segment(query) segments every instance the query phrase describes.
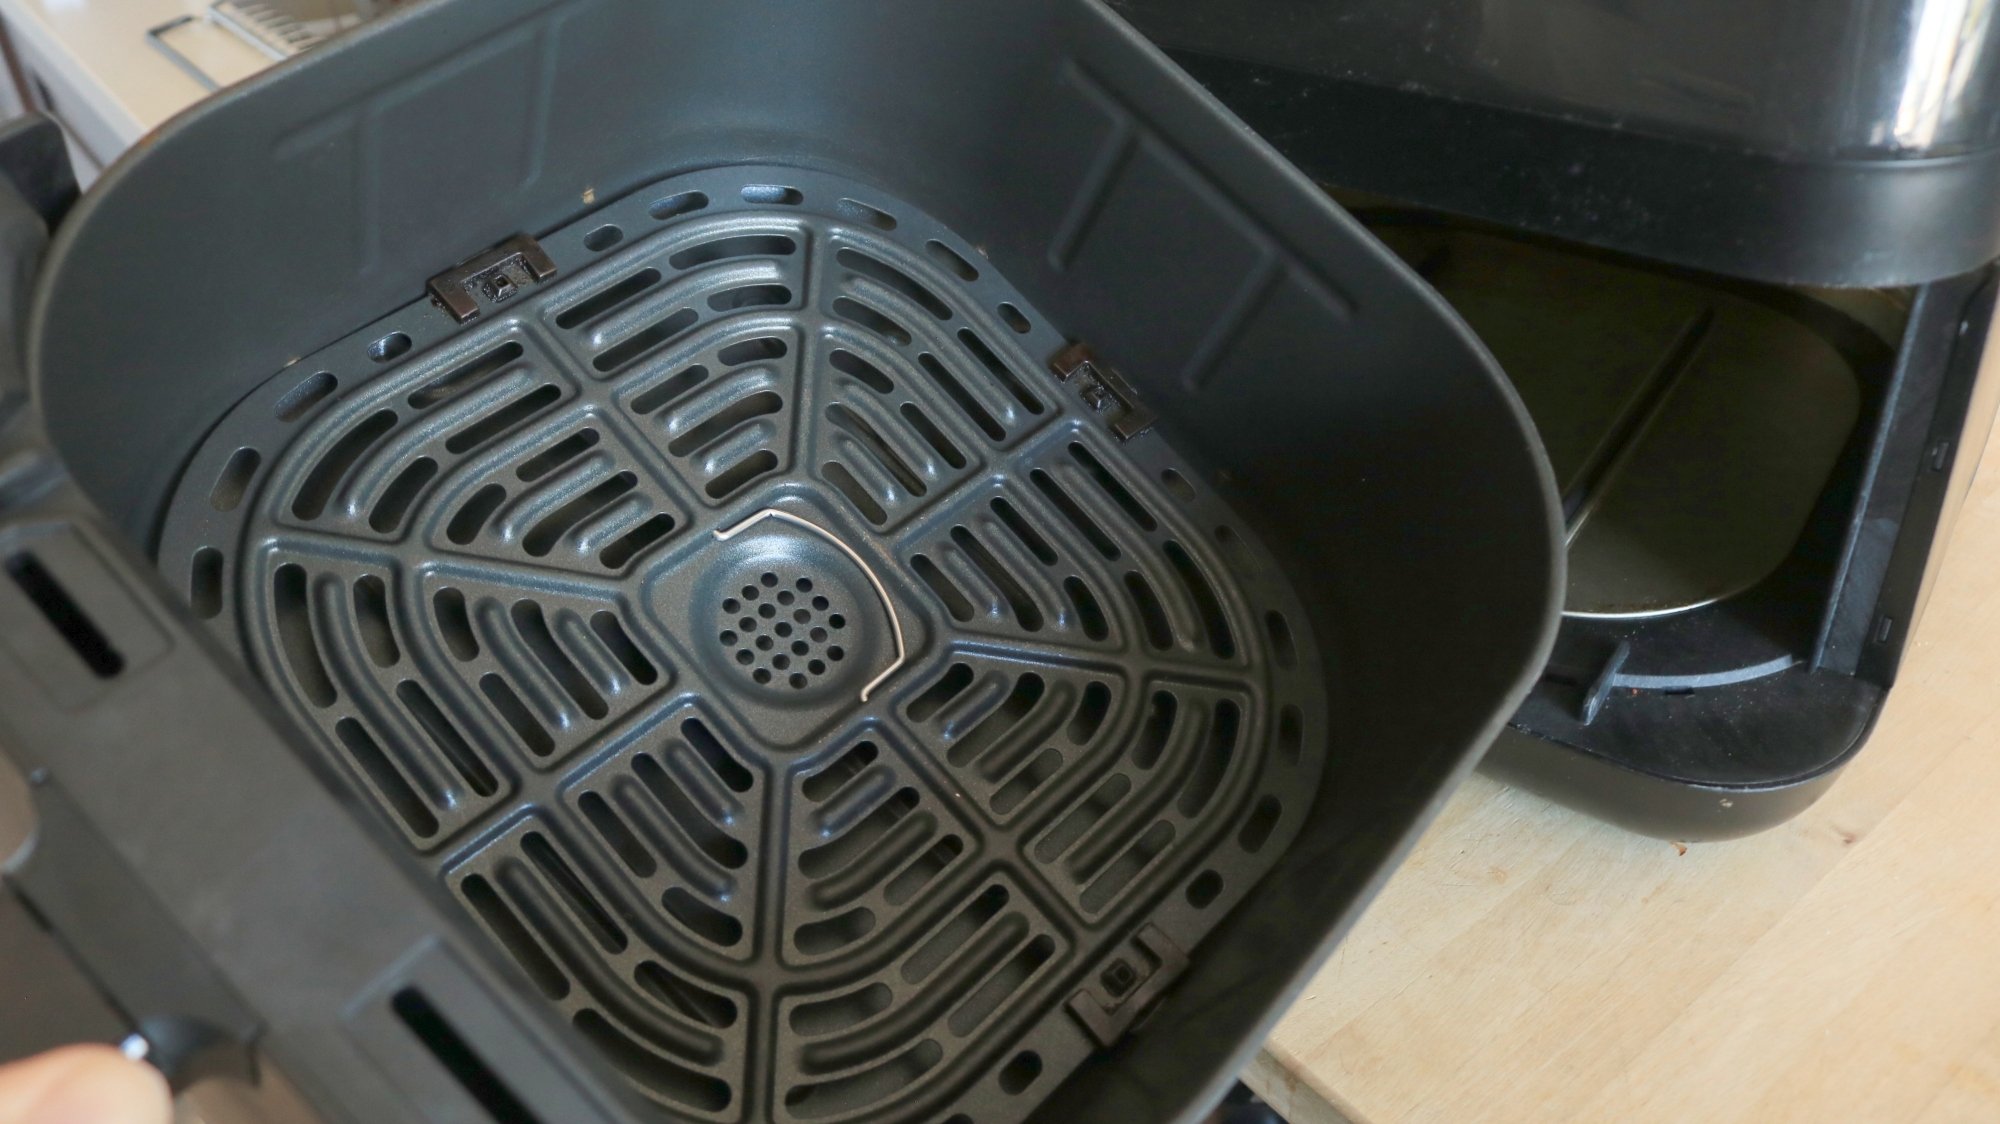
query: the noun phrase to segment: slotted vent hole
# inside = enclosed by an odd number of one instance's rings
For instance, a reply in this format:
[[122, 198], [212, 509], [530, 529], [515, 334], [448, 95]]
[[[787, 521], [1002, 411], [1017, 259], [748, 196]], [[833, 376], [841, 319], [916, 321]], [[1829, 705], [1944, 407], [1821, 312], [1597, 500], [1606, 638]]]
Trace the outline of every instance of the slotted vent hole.
[[400, 662], [400, 651], [391, 623], [391, 609], [386, 585], [378, 575], [366, 575], [356, 580], [353, 589], [353, 605], [363, 645], [376, 666], [387, 668]]
[[1281, 668], [1292, 669], [1297, 665], [1297, 652], [1289, 624], [1284, 616], [1273, 609], [1267, 612], [1264, 618], [1268, 638], [1274, 658]]
[[842, 463], [830, 460], [821, 466], [821, 471], [829, 483], [845, 497], [868, 522], [877, 526], [886, 525], [889, 514], [872, 492]]
[[969, 261], [950, 247], [940, 241], [933, 239], [926, 242], [925, 251], [935, 261], [962, 281], [968, 283], [978, 280], [979, 270]]
[[218, 548], [206, 546], [196, 550], [191, 562], [190, 577], [190, 604], [197, 617], [206, 620], [218, 617], [223, 609], [225, 556]]
[[522, 359], [525, 351], [519, 341], [508, 341], [502, 345], [434, 379], [409, 395], [407, 401], [412, 408], [426, 409], [477, 385]]
[[6, 558], [4, 570], [16, 589], [91, 673], [99, 679], [111, 679], [120, 674], [126, 666], [125, 658], [80, 602], [74, 598], [64, 582], [31, 551], [22, 550]]
[[381, 796], [384, 804], [398, 816], [414, 836], [425, 838], [435, 835], [439, 828], [438, 820], [417, 790], [401, 773], [377, 740], [357, 721], [350, 717], [338, 720], [335, 725], [335, 735], [347, 752], [349, 758]]
[[461, 661], [469, 661], [478, 657], [480, 646], [471, 622], [465, 597], [461, 591], [447, 587], [438, 590], [433, 597], [433, 607], [440, 633], [452, 654]]
[[462, 546], [471, 544], [507, 498], [506, 488], [496, 484], [488, 484], [479, 489], [462, 504], [447, 523], [446, 538], [453, 543]]
[[1007, 432], [1003, 426], [946, 366], [929, 352], [918, 355], [918, 365], [931, 379], [974, 424], [993, 441], [1000, 442], [1006, 440]]
[[809, 801], [819, 804], [836, 793], [877, 759], [879, 752], [874, 743], [864, 741], [844, 753], [831, 763], [810, 775], [801, 784], [801, 794]]
[[297, 564], [287, 563], [279, 567], [274, 575], [273, 609], [287, 664], [300, 690], [313, 705], [323, 708], [331, 706], [338, 696], [320, 655], [309, 599], [309, 580], [305, 570]]
[[[1029, 982], [1054, 955], [1055, 941], [1044, 933], [1016, 951], [949, 1015], [947, 1023], [953, 1033], [968, 1038], [983, 1025], [1016, 993]], [[1003, 1087], [1007, 1082], [1007, 1072], [1032, 1054], [1022, 1054], [1001, 1073]], [[1040, 1059], [1036, 1058], [1034, 1068], [1036, 1074], [1040, 1073]], [[1021, 1086], [1022, 1090], [1034, 1079], [1031, 1074]]]
[[889, 213], [869, 204], [850, 198], [841, 198], [835, 205], [835, 212], [848, 220], [863, 223], [884, 231], [892, 231], [898, 226], [897, 220]]
[[1186, 889], [1186, 897], [1190, 905], [1198, 909], [1206, 908], [1218, 898], [1223, 888], [1223, 880], [1219, 873], [1213, 870], [1205, 870], [1190, 881]]
[[848, 297], [839, 297], [831, 305], [834, 314], [898, 346], [907, 346], [913, 341], [910, 332], [900, 324], [882, 312]]
[[833, 403], [826, 407], [824, 418], [833, 426], [848, 435], [858, 447], [910, 497], [922, 497], [930, 490], [917, 470], [907, 463], [890, 442], [866, 418], [842, 403]]
[[663, 512], [652, 516], [608, 545], [600, 552], [599, 559], [604, 566], [615, 570], [624, 568], [631, 560], [668, 536], [676, 525], [675, 519]]
[[369, 516], [370, 526], [379, 533], [393, 534], [401, 530], [407, 517], [424, 491], [440, 471], [437, 462], [428, 457], [420, 457], [404, 468], [391, 482], [383, 492]]
[[975, 332], [968, 328], [959, 330], [958, 337], [966, 349], [1020, 405], [1031, 414], [1040, 415], [1046, 410], [1043, 404], [1011, 366], [986, 344]]
[[1095, 641], [1102, 641], [1109, 636], [1109, 622], [1100, 604], [1088, 585], [1080, 578], [1073, 576], [1063, 579], [1063, 588], [1076, 614], [1076, 618], [1086, 637]]
[[1260, 799], [1244, 822], [1238, 834], [1238, 843], [1245, 851], [1253, 854], [1259, 852], [1269, 840], [1282, 813], [1282, 804], [1276, 796], [1266, 795]]
[[273, 408], [274, 415], [280, 422], [289, 423], [300, 419], [317, 405], [331, 396], [338, 386], [337, 378], [331, 372], [321, 371], [307, 377], [277, 400]]
[[668, 913], [697, 937], [723, 948], [732, 947], [742, 940], [743, 927], [741, 922], [703, 901], [683, 887], [675, 886], [664, 892], [662, 902]]
[[761, 307], [781, 307], [790, 303], [793, 295], [788, 286], [772, 284], [737, 287], [712, 294], [706, 302], [712, 311], [728, 312]]
[[623, 341], [604, 350], [592, 360], [592, 367], [602, 373], [612, 372], [630, 363], [693, 328], [699, 319], [698, 313], [688, 307], [674, 311]]
[[737, 429], [760, 418], [778, 413], [784, 407], [784, 400], [776, 393], [766, 390], [747, 395], [727, 404], [668, 443], [668, 452], [675, 457], [683, 457], [716, 443]]
[[557, 402], [562, 396], [561, 388], [553, 384], [546, 384], [504, 405], [446, 439], [446, 450], [453, 454], [463, 454], [513, 429]]
[[835, 257], [839, 264], [854, 274], [879, 284], [921, 308], [940, 321], [947, 321], [954, 315], [951, 307], [931, 290], [901, 270], [877, 259], [851, 249], [841, 249]]
[[592, 615], [590, 623], [592, 630], [621, 666], [641, 685], [651, 685], [659, 679], [658, 670], [640, 647], [633, 641], [616, 614], [608, 610], [601, 610]]
[[793, 1086], [786, 1091], [784, 1101], [788, 1113], [803, 1119], [815, 1119], [852, 1114], [867, 1106], [878, 1104], [919, 1081], [941, 1062], [945, 1052], [936, 1040], [927, 1038], [877, 1065], [862, 1069], [849, 1076]]
[[759, 362], [768, 362], [784, 357], [789, 352], [789, 346], [784, 339], [772, 335], [744, 340], [727, 346], [717, 352], [717, 360], [726, 367], [734, 367]]
[[763, 205], [781, 205], [794, 206], [800, 204], [804, 201], [803, 193], [795, 187], [769, 184], [753, 184], [742, 187], [741, 198], [748, 203]]
[[686, 191], [667, 196], [652, 203], [648, 209], [649, 215], [654, 219], [663, 221], [691, 213], [707, 206], [710, 201], [706, 195], [698, 191]]
[[828, 955], [863, 939], [875, 926], [875, 914], [866, 908], [855, 908], [829, 918], [800, 926], [794, 936], [794, 943], [800, 952], [808, 956]]
[[1211, 651], [1219, 659], [1232, 659], [1235, 653], [1235, 641], [1226, 612], [1215, 589], [1198, 563], [1178, 542], [1168, 540], [1162, 548], [1175, 574], [1191, 598], [1203, 623], [1204, 633]]
[[210, 504], [216, 511], [225, 512], [235, 510], [247, 492], [250, 482], [261, 462], [261, 454], [256, 448], [247, 446], [236, 450], [225, 463], [210, 492]]
[[440, 1010], [420, 991], [413, 987], [407, 987], [395, 993], [390, 1004], [392, 1011], [425, 1050], [431, 1054], [496, 1124], [544, 1124], [541, 1117], [516, 1095], [505, 1079], [486, 1062]]
[[972, 668], [965, 663], [955, 663], [934, 683], [908, 705], [908, 714], [911, 720], [918, 723], [927, 722], [971, 686], [975, 678]]
[[888, 1010], [893, 1000], [893, 992], [884, 984], [874, 983], [853, 991], [827, 999], [800, 1003], [790, 1010], [789, 1023], [793, 1031], [805, 1037], [819, 1037], [854, 1027]]
[[1085, 469], [1092, 480], [1144, 531], [1153, 532], [1158, 526], [1156, 518], [1127, 486], [1086, 447], [1079, 443], [1072, 443], [1068, 448], [1074, 460]]
[[1011, 534], [1044, 565], [1054, 565], [1058, 560], [1058, 554], [1045, 537], [1030, 524], [1008, 500], [996, 497], [990, 503], [991, 508]]
[[734, 465], [717, 476], [704, 486], [704, 491], [710, 498], [720, 500], [745, 487], [758, 478], [778, 468], [780, 463], [778, 457], [769, 450], [760, 450]]
[[1155, 650], [1166, 651], [1174, 647], [1174, 634], [1163, 604], [1149, 582], [1138, 571], [1128, 571], [1124, 577], [1124, 584], [1139, 615], [1148, 644]]
[[684, 737], [713, 774], [732, 791], [738, 793], [748, 792], [754, 784], [754, 776], [713, 733], [706, 724], [698, 720], [691, 719], [683, 722], [681, 727]]
[[482, 797], [493, 796], [498, 790], [498, 780], [485, 761], [420, 684], [413, 680], [405, 680], [397, 685], [396, 694], [399, 700], [474, 793]]
[[631, 398], [631, 407], [634, 412], [642, 415], [652, 413], [703, 383], [707, 378], [709, 373], [706, 367], [697, 364], [682, 370]]
[[378, 339], [369, 345], [367, 352], [370, 358], [377, 363], [384, 363], [392, 361], [402, 356], [411, 350], [413, 342], [410, 336], [402, 332], [393, 332]]
[[1042, 1073], [1043, 1063], [1039, 1055], [1031, 1051], [1025, 1051], [1018, 1054], [1001, 1069], [998, 1078], [1002, 1091], [1010, 1095], [1017, 1095], [1027, 1090]]
[[521, 539], [522, 550], [534, 557], [546, 556], [568, 535], [591, 516], [636, 489], [638, 480], [634, 473], [627, 471], [618, 473], [600, 482], [559, 507], [536, 523]]
[[887, 395], [894, 393], [894, 383], [879, 368], [851, 352], [844, 349], [834, 349], [829, 356], [829, 362], [836, 370], [854, 378], [878, 394]]
[[706, 1114], [718, 1113], [732, 1103], [734, 1094], [729, 1083], [720, 1078], [686, 1067], [644, 1040], [632, 1036], [596, 1010], [586, 1008], [575, 1012], [571, 1022], [582, 1037], [627, 1076], [658, 1098]]
[[1080, 746], [1087, 745], [1102, 727], [1109, 714], [1112, 698], [1110, 689], [1103, 682], [1091, 681], [1082, 692], [1075, 712], [1067, 730], [1067, 736], [1072, 743]]
[[330, 446], [307, 474], [294, 498], [292, 508], [294, 516], [303, 521], [317, 520], [331, 502], [350, 471], [374, 445], [394, 427], [397, 417], [394, 412], [385, 410], [374, 413], [356, 425]]
[[1067, 522], [1079, 532], [1104, 559], [1114, 561], [1120, 558], [1120, 549], [1106, 532], [1051, 475], [1040, 469], [1030, 471], [1030, 481], [1057, 509]]
[[524, 461], [516, 469], [516, 477], [524, 483], [530, 483], [545, 476], [598, 444], [600, 440], [600, 433], [594, 428], [586, 428], [571, 435]]
[[596, 319], [610, 311], [625, 305], [658, 285], [664, 277], [658, 269], [649, 267], [623, 279], [558, 313], [555, 322], [558, 328], [567, 330]]
[[1039, 605], [1013, 572], [978, 538], [962, 525], [950, 531], [950, 539], [999, 595], [1004, 606], [1022, 630], [1032, 633], [1040, 631], [1044, 623], [1044, 617]]
[[653, 961], [646, 961], [635, 970], [635, 977], [641, 988], [661, 1002], [703, 1025], [717, 1029], [725, 1029], [735, 1025], [739, 1017], [739, 1007], [733, 999], [703, 987]]
[[535, 757], [546, 757], [555, 750], [553, 738], [506, 681], [497, 674], [489, 673], [480, 678], [480, 689], [498, 714], [525, 748]]
[[1300, 758], [1303, 742], [1303, 717], [1300, 708], [1295, 705], [1287, 704], [1280, 709], [1278, 725], [1278, 746], [1287, 762], [1296, 764]]
[[485, 877], [476, 874], [467, 876], [460, 885], [460, 891], [484, 924], [529, 976], [544, 996], [553, 1001], [564, 999], [571, 992], [571, 983], [560, 967], [550, 958], [517, 913]]
[[964, 454], [916, 403], [906, 403], [899, 406], [899, 412], [923, 440], [953, 469], [966, 467], [967, 460]]

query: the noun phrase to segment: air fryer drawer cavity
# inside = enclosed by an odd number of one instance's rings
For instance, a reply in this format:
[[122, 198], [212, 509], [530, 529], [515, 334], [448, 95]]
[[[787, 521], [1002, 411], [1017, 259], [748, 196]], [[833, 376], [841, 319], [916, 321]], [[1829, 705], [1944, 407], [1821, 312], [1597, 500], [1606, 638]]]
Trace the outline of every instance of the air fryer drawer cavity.
[[395, 315], [285, 369], [228, 412], [193, 457], [167, 512], [158, 563], [335, 762], [574, 1027], [670, 1115], [707, 1120], [1016, 1121], [1097, 1049], [1116, 1041], [1295, 835], [1319, 783], [1326, 718], [1319, 657], [1303, 612], [1272, 559], [1155, 430], [1123, 442], [1048, 362], [1069, 343], [968, 244], [901, 200], [828, 174], [764, 167], [696, 172], [623, 198], [541, 240], [557, 269], [445, 341], [414, 348]]

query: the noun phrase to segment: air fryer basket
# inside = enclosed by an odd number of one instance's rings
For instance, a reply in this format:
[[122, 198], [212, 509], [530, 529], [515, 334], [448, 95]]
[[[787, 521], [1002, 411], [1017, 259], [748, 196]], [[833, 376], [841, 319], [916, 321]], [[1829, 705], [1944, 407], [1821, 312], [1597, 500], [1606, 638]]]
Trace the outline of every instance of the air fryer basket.
[[[62, 223], [27, 331], [38, 418], [76, 484], [10, 500], [2, 688], [49, 701], [11, 724], [37, 781], [43, 832], [16, 882], [92, 966], [104, 906], [59, 890], [58, 805], [152, 903], [202, 1002], [131, 979], [104, 984], [151, 1037], [244, 1042], [332, 1119], [622, 1118], [611, 1065], [649, 1098], [639, 1116], [715, 1120], [1145, 1120], [1192, 1117], [1235, 1069], [1519, 696], [1546, 652], [1561, 566], [1549, 476], [1520, 406], [1466, 330], [1387, 253], [1096, 3], [733, 5], [463, 0], [420, 7], [194, 110], [116, 170]], [[151, 551], [172, 592], [144, 573], [118, 535]]]
[[[170, 506], [158, 554], [162, 569], [405, 837], [563, 1014], [663, 1109], [697, 1118], [1008, 1121], [1130, 1026], [1300, 829], [1326, 747], [1322, 665], [1302, 611], [1260, 545], [1155, 433], [1120, 433], [1036, 357], [1062, 354], [1066, 342], [949, 231], [867, 185], [790, 167], [725, 167], [656, 183], [539, 240], [556, 275], [463, 332], [422, 302], [289, 367], [234, 407], [201, 443]], [[449, 340], [396, 364], [385, 351], [444, 331]]]

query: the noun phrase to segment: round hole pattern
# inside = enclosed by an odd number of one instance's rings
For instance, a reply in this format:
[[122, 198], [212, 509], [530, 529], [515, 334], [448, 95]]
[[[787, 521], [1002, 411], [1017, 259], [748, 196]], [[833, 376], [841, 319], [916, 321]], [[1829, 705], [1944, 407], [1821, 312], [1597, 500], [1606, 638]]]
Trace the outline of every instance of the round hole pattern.
[[[770, 570], [756, 574], [731, 596], [719, 602], [717, 640], [756, 685], [784, 691], [801, 691], [823, 680], [848, 654], [835, 640], [849, 622], [824, 593], [815, 593], [815, 583], [809, 576]], [[779, 605], [790, 610], [781, 614]]]

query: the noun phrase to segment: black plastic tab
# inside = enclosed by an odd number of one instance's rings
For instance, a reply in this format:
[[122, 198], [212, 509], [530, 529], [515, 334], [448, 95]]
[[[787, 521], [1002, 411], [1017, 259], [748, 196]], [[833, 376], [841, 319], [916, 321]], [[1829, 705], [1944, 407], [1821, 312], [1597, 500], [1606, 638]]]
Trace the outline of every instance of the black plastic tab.
[[1100, 1044], [1108, 1047], [1125, 1035], [1140, 1018], [1147, 1014], [1162, 994], [1188, 968], [1188, 956], [1157, 927], [1149, 924], [1136, 933], [1130, 946], [1138, 966], [1124, 957], [1113, 959], [1100, 973], [1096, 982], [1076, 991], [1067, 1002], [1067, 1008]]
[[1051, 368], [1059, 379], [1070, 385], [1088, 409], [1102, 416], [1109, 431], [1121, 442], [1147, 432], [1157, 420], [1154, 412], [1139, 401], [1137, 393], [1120, 372], [1095, 356], [1087, 345], [1072, 342], [1051, 360]]

